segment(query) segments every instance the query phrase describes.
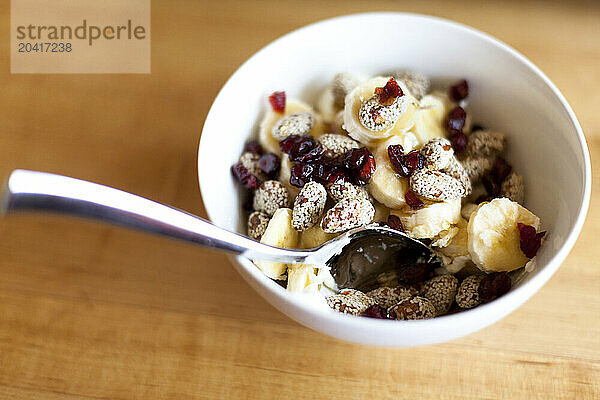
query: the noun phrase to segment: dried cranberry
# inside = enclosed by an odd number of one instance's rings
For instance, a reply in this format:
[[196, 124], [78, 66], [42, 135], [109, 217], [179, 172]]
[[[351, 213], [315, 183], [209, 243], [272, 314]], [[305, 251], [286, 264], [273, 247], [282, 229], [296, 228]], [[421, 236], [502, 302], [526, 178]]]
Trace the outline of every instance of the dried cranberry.
[[512, 167], [501, 157], [497, 157], [491, 171], [482, 178], [482, 182], [489, 196], [494, 197], [498, 197], [501, 193], [501, 187], [502, 183], [510, 173], [512, 171]]
[[388, 146], [387, 150], [389, 159], [394, 171], [404, 177], [410, 177], [410, 171], [403, 161], [404, 154], [402, 145], [397, 145], [392, 145]]
[[492, 176], [494, 177], [497, 182], [502, 183], [511, 172], [513, 167], [507, 163], [505, 159], [501, 157], [497, 157], [491, 171]]
[[405, 194], [405, 200], [408, 205], [413, 209], [418, 209], [424, 206], [423, 202], [412, 190], [408, 190]]
[[448, 114], [447, 121], [447, 129], [452, 131], [453, 130], [461, 131], [465, 125], [466, 119], [466, 114], [465, 110], [461, 107], [457, 106], [451, 110]]
[[395, 172], [404, 177], [409, 177], [413, 173], [415, 169], [422, 169], [425, 162], [425, 157], [418, 151], [414, 150], [405, 155], [403, 153], [403, 149], [401, 145], [390, 145], [388, 148], [388, 155], [391, 164]]
[[297, 144], [298, 148], [298, 151], [295, 151], [296, 147], [293, 148], [290, 154], [290, 160], [295, 162], [299, 162], [310, 163], [320, 160], [323, 155], [323, 148], [321, 144], [315, 143], [315, 146], [311, 148], [305, 142]]
[[496, 180], [491, 174], [487, 174], [482, 177], [482, 183], [487, 192], [488, 195], [493, 198], [499, 196], [501, 192], [501, 183]]
[[517, 223], [517, 227], [519, 231], [520, 235], [520, 248], [523, 252], [528, 258], [533, 258], [537, 253], [541, 245], [541, 240], [545, 234], [545, 232], [536, 233], [536, 229], [532, 226], [520, 223]]
[[348, 172], [343, 165], [341, 159], [324, 156], [315, 165], [319, 167], [316, 171], [314, 175], [314, 180], [324, 184], [331, 183], [341, 183], [345, 181], [349, 181]]
[[531, 240], [535, 238], [536, 234], [536, 229], [532, 226], [525, 224], [521, 223], [517, 223], [517, 226], [519, 230], [520, 234], [520, 238], [523, 240]]
[[387, 319], [387, 313], [386, 309], [378, 305], [370, 305], [361, 315], [366, 317], [382, 319]]
[[313, 166], [312, 180], [315, 181], [323, 181], [323, 178], [326, 174], [326, 169], [325, 165], [319, 162], [317, 163], [308, 163]]
[[334, 183], [341, 184], [345, 182], [349, 182], [351, 180], [350, 179], [347, 174], [341, 173], [336, 173], [328, 177], [328, 183]]
[[374, 157], [366, 147], [348, 150], [345, 154], [343, 160], [343, 164], [346, 169], [350, 170], [350, 176], [353, 183], [357, 185], [365, 185], [371, 177], [375, 170], [376, 166]]
[[368, 153], [368, 151], [364, 146], [363, 148], [353, 149], [347, 151], [344, 156], [343, 162], [345, 167], [351, 170], [357, 169], [361, 168], [364, 163]]
[[302, 137], [298, 135], [291, 135], [279, 142], [279, 146], [282, 152], [288, 154], [289, 154], [294, 144]]
[[254, 190], [258, 189], [261, 184], [261, 181], [255, 176], [254, 175], [250, 175], [247, 179], [244, 184], [245, 188], [249, 190]]
[[249, 171], [244, 167], [242, 162], [238, 162], [234, 164], [233, 164], [231, 168], [231, 171], [234, 176], [239, 182], [243, 184], [243, 180], [249, 175], [250, 175]]
[[390, 106], [394, 102], [396, 98], [404, 95], [403, 91], [399, 86], [394, 78], [390, 78], [384, 87], [376, 87], [374, 93], [380, 96], [378, 99], [380, 104], [384, 106]]
[[336, 172], [328, 171], [323, 178], [323, 179], [325, 183], [332, 183], [341, 184], [349, 181], [349, 178], [346, 173], [342, 172]]
[[246, 189], [251, 190], [256, 190], [260, 186], [261, 182], [258, 178], [250, 173], [247, 168], [245, 168], [241, 162], [238, 162], [232, 166], [231, 170], [234, 176]]
[[279, 142], [279, 146], [282, 151], [290, 156], [290, 160], [296, 162], [313, 162], [319, 160], [323, 154], [323, 149], [321, 144], [316, 141], [312, 136], [306, 136], [292, 135]]
[[403, 232], [404, 230], [402, 223], [399, 217], [395, 215], [391, 214], [390, 214], [387, 219], [387, 225], [391, 228]]
[[466, 135], [462, 132], [458, 131], [453, 131], [451, 132], [450, 141], [451, 143], [455, 152], [458, 153], [463, 152], [467, 145], [467, 139]]
[[398, 275], [399, 283], [411, 285], [419, 283], [425, 280], [429, 277], [430, 273], [433, 269], [433, 265], [425, 263], [419, 263], [404, 268], [399, 271]]
[[291, 167], [290, 172], [290, 184], [297, 187], [301, 188], [307, 183], [313, 180], [313, 176], [315, 168], [315, 166], [310, 164], [306, 164], [298, 163]]
[[254, 154], [261, 155], [263, 154], [263, 150], [261, 146], [258, 142], [253, 140], [246, 143], [244, 147], [244, 152], [250, 152]]
[[315, 139], [309, 136], [301, 136], [294, 144], [290, 152], [290, 156], [295, 157], [301, 156], [316, 147], [317, 143]]
[[509, 276], [504, 272], [497, 273], [492, 273], [485, 276], [480, 283], [478, 290], [479, 297], [484, 304], [506, 293], [510, 290], [511, 286], [511, 281]]
[[366, 185], [372, 176], [375, 171], [376, 167], [374, 156], [369, 152], [363, 165], [360, 169], [352, 171], [352, 180], [354, 184], [361, 186]]
[[280, 160], [278, 156], [274, 154], [270, 153], [262, 156], [259, 160], [259, 167], [264, 174], [270, 178], [275, 178], [280, 168]]
[[271, 106], [274, 111], [281, 113], [283, 113], [285, 109], [286, 103], [286, 95], [284, 91], [277, 91], [272, 93], [269, 97], [269, 101]]
[[469, 91], [468, 82], [464, 79], [459, 81], [453, 85], [449, 89], [449, 94], [450, 98], [456, 102], [464, 99], [468, 97]]
[[[316, 144], [315, 139], [309, 136], [303, 136], [293, 135], [293, 140], [292, 145], [290, 149], [289, 154], [295, 153], [296, 154], [305, 152], [313, 148]], [[281, 142], [285, 142], [286, 138], [285, 140]]]
[[411, 174], [417, 169], [423, 169], [425, 161], [425, 157], [417, 150], [413, 150], [404, 156], [403, 160], [405, 165], [411, 170]]

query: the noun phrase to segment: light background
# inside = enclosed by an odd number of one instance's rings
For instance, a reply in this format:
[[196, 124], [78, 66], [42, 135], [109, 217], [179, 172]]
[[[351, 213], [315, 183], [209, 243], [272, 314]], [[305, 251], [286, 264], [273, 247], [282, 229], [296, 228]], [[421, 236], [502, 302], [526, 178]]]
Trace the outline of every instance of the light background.
[[454, 19], [495, 35], [529, 57], [558, 85], [578, 115], [590, 147], [595, 178], [591, 207], [582, 235], [564, 265], [546, 286], [521, 308], [502, 321], [471, 336], [445, 344], [415, 349], [379, 349], [343, 343], [305, 329], [272, 308], [244, 283], [223, 255], [138, 233], [82, 221], [32, 215], [0, 220], [0, 399], [40, 399], [267, 398], [420, 399], [547, 399], [562, 398], [591, 399], [600, 397], [600, 252], [596, 240], [600, 235], [597, 162], [600, 150], [600, 9], [598, 2], [530, 1], [416, 1], [257, 2], [172, 0], [152, 3], [152, 73], [148, 75], [11, 75], [9, 61], [9, 0], [0, 0], [0, 174], [15, 168], [39, 169], [78, 177], [125, 189], [204, 216], [196, 176], [196, 151], [203, 120], [221, 85], [245, 59], [276, 37], [313, 21], [351, 12], [391, 10], [418, 12]]

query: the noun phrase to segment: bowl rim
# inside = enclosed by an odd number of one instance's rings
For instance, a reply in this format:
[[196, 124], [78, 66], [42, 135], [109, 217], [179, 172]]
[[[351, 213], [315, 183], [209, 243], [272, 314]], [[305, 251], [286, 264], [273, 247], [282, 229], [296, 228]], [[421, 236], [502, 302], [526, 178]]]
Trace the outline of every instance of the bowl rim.
[[[202, 187], [207, 187], [200, 168], [200, 158], [203, 153], [202, 139], [206, 126], [206, 121], [211, 119], [214, 105], [223, 96], [223, 90], [245, 65], [251, 62], [272, 47], [294, 36], [302, 34], [306, 31], [325, 24], [338, 23], [344, 20], [393, 16], [418, 19], [431, 23], [443, 25], [473, 35], [515, 58], [542, 80], [555, 98], [560, 103], [577, 135], [584, 162], [584, 188], [576, 219], [572, 225], [563, 244], [542, 269], [539, 265], [539, 272], [528, 281], [499, 298], [489, 303], [457, 313], [424, 320], [401, 321], [360, 318], [313, 307], [301, 301], [302, 297], [289, 292], [284, 288], [266, 276], [249, 260], [241, 256], [231, 256], [230, 261], [235, 261], [262, 284], [264, 288], [284, 303], [290, 303], [306, 312], [329, 320], [334, 323], [349, 329], [363, 327], [367, 324], [374, 329], [400, 330], [408, 324], [423, 329], [433, 329], [452, 324], [458, 324], [486, 315], [497, 313], [498, 317], [471, 331], [472, 333], [498, 321], [529, 300], [554, 274], [569, 254], [581, 232], [589, 208], [591, 192], [591, 164], [587, 143], [578, 119], [563, 95], [550, 79], [534, 64], [522, 54], [507, 44], [489, 34], [464, 24], [439, 17], [415, 13], [395, 12], [369, 12], [344, 15], [326, 19], [309, 24], [285, 34], [263, 47], [240, 65], [224, 84], [212, 103], [203, 125], [198, 147], [197, 167], [200, 190], [203, 201], [205, 197]], [[212, 221], [211, 211], [205, 207], [208, 217]], [[515, 307], [510, 305], [515, 302], [519, 303]], [[258, 292], [262, 297], [266, 297], [264, 293]], [[443, 341], [450, 339], [439, 339]]]

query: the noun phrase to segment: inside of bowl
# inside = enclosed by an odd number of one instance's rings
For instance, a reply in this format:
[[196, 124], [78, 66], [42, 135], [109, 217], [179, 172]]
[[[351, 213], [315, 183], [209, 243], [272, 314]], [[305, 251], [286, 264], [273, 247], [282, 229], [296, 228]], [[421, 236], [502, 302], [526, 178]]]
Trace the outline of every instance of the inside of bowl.
[[[380, 24], [373, 25], [372, 20], [357, 18], [351, 23], [335, 24], [335, 20], [301, 29], [269, 45], [246, 62], [229, 80], [215, 101], [205, 124], [199, 156], [199, 171], [205, 205], [212, 220], [219, 226], [245, 233], [246, 223], [241, 192], [231, 176], [230, 166], [237, 161], [245, 142], [255, 135], [269, 94], [276, 90], [285, 90], [288, 96], [298, 98], [314, 105], [319, 94], [339, 71], [357, 71], [373, 75], [400, 68], [417, 70], [435, 79], [467, 78], [470, 85], [469, 110], [475, 122], [507, 134], [509, 141], [507, 159], [526, 180], [526, 206], [541, 218], [542, 228], [548, 231], [545, 243], [538, 254], [538, 264], [544, 267], [565, 242], [581, 209], [585, 183], [585, 158], [573, 121], [557, 95], [531, 65], [511, 50], [484, 36], [441, 21], [428, 22], [427, 29], [422, 29], [422, 18], [405, 17], [402, 26], [382, 13]], [[365, 38], [364, 32], [373, 32], [370, 36], [384, 38], [380, 40]], [[521, 284], [540, 271], [538, 266]]]

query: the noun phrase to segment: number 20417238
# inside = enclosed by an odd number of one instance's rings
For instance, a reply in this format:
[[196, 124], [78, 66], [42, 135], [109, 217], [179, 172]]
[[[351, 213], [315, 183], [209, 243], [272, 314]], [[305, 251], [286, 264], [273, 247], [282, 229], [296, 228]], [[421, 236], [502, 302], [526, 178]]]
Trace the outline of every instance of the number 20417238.
[[56, 43], [47, 42], [33, 43], [25, 43], [21, 42], [17, 44], [18, 52], [25, 52], [29, 53], [33, 52], [48, 53], [67, 53], [72, 51], [72, 44], [67, 42], [67, 43], [60, 42]]

